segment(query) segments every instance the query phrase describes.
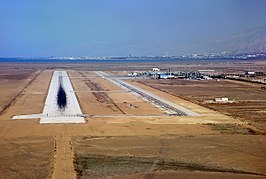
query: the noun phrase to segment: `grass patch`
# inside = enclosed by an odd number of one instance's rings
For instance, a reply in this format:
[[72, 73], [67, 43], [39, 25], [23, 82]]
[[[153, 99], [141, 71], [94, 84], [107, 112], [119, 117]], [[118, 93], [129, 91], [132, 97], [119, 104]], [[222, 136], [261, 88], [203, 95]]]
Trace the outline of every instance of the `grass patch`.
[[79, 178], [88, 177], [94, 177], [109, 176], [130, 174], [139, 173], [152, 172], [156, 171], [179, 170], [206, 171], [213, 172], [226, 172], [242, 174], [255, 174], [253, 173], [247, 172], [231, 169], [227, 169], [215, 167], [193, 163], [188, 163], [179, 161], [171, 160], [167, 160], [156, 157], [147, 158], [143, 157], [121, 156], [115, 156], [93, 155], [77, 155], [74, 163], [75, 169]]
[[222, 134], [234, 134], [251, 135], [257, 135], [262, 133], [251, 128], [244, 127], [243, 125], [237, 124], [229, 124], [227, 123], [223, 124], [219, 124], [207, 123], [209, 124], [205, 124], [209, 126], [214, 130], [218, 130]]

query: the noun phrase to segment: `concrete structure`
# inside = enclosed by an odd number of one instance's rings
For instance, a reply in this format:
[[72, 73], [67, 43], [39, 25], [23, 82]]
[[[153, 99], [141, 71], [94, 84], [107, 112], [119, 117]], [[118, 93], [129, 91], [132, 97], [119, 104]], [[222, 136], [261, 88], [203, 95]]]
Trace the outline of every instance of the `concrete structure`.
[[[20, 119], [41, 118], [40, 123], [85, 123], [85, 121], [81, 110], [74, 91], [66, 71], [54, 71], [52, 79], [50, 83], [49, 91], [47, 96], [42, 114], [24, 115], [18, 116], [14, 116], [13, 119]], [[61, 110], [58, 106], [57, 101], [57, 95], [58, 89], [60, 84], [59, 79], [61, 80], [63, 88], [64, 88], [67, 98], [67, 104], [65, 108]]]

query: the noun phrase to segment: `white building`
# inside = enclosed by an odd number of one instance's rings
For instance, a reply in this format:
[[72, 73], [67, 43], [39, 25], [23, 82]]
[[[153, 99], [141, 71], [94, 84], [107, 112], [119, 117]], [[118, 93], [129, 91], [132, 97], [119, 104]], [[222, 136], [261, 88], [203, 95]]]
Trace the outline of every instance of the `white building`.
[[160, 70], [159, 68], [153, 68], [152, 71], [157, 72], [161, 71]]
[[229, 100], [229, 98], [215, 98], [214, 101], [217, 102], [228, 102]]

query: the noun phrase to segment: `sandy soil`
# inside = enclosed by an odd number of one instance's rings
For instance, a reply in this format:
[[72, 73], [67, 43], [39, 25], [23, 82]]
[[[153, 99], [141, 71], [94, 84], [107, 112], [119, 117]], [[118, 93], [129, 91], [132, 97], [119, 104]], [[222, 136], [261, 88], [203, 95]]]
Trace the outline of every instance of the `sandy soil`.
[[[12, 116], [17, 114], [38, 113], [42, 111], [44, 98], [46, 96], [47, 86], [51, 72], [43, 72], [39, 74], [33, 71], [31, 75], [27, 75], [29, 79], [19, 78], [13, 83], [19, 86], [10, 89], [14, 94], [14, 91], [19, 92], [19, 95], [16, 94], [8, 99], [12, 101], [11, 106], [4, 111], [0, 117], [0, 141], [1, 150], [0, 159], [1, 163], [0, 178], [46, 178], [51, 176], [53, 150], [54, 146], [53, 145], [54, 141], [52, 135], [47, 135], [47, 133], [41, 133], [40, 127], [37, 120], [17, 121], [11, 121]], [[4, 101], [2, 97], [1, 103]], [[7, 86], [11, 86], [7, 84]], [[1, 93], [1, 95], [5, 93]]]
[[[253, 125], [261, 129], [266, 130], [266, 122], [265, 118], [266, 110], [266, 98], [265, 91], [260, 89], [266, 85], [255, 84], [251, 83], [226, 80], [217, 81], [213, 80], [207, 81], [199, 81], [177, 80], [149, 80], [145, 81], [140, 81], [154, 88], [159, 89], [173, 95], [186, 99], [190, 101], [207, 107], [216, 110], [225, 114], [244, 121], [249, 122]], [[227, 97], [230, 99], [235, 101], [235, 103], [217, 104], [213, 103], [209, 104], [204, 104], [204, 101], [213, 99], [216, 97]]]
[[47, 178], [52, 175], [50, 174], [51, 167], [50, 163], [51, 161], [51, 157], [53, 154], [53, 142], [52, 138], [42, 137], [34, 137], [36, 136], [28, 137], [30, 136], [25, 137], [9, 138], [9, 136], [4, 137], [6, 138], [1, 137], [0, 144], [0, 151], [1, 149], [0, 159], [1, 163], [0, 168], [0, 178], [19, 178], [23, 179], [30, 178]]
[[[208, 135], [194, 136], [157, 136], [149, 137], [145, 136], [127, 137], [79, 137], [74, 140], [79, 159], [77, 168], [82, 171], [81, 175], [96, 177], [103, 175], [109, 176], [141, 173], [145, 174], [163, 170], [165, 173], [170, 172], [183, 170], [190, 171], [205, 171], [213, 172], [215, 171], [224, 172], [228, 175], [246, 173], [265, 173], [265, 168], [264, 164], [266, 155], [263, 151], [266, 146], [265, 139], [248, 136], [244, 138], [242, 136], [222, 135]], [[257, 141], [262, 144], [260, 148], [252, 148]], [[221, 173], [216, 173], [216, 177], [221, 177]], [[152, 174], [158, 177], [158, 173]], [[238, 145], [241, 139], [242, 144]], [[88, 159], [95, 162], [88, 162]], [[237, 175], [240, 179], [242, 177]]]
[[[120, 176], [122, 178], [133, 177], [157, 177], [162, 176], [167, 177], [173, 175], [172, 171], [167, 170], [184, 170], [187, 172], [195, 169], [197, 171], [206, 171], [199, 174], [199, 177], [204, 177], [211, 176], [215, 178], [219, 178], [223, 176], [220, 172], [225, 172], [225, 176], [229, 176], [233, 178], [260, 177], [249, 174], [260, 174], [264, 175], [266, 169], [264, 166], [265, 156], [261, 154], [265, 147], [265, 143], [264, 136], [257, 135], [253, 136], [254, 132], [244, 124], [239, 121], [214, 111], [162, 92], [139, 83], [131, 82], [133, 84], [186, 107], [203, 115], [195, 118], [191, 117], [114, 117], [93, 117], [88, 119], [88, 123], [92, 124], [97, 121], [105, 129], [104, 123], [111, 124], [107, 130], [102, 130], [101, 137], [96, 137], [92, 135], [74, 138], [74, 146], [76, 153], [76, 167], [78, 174], [81, 178], [85, 177], [100, 178], [104, 177], [109, 178]], [[167, 164], [154, 169], [154, 161], [157, 161], [158, 154], [163, 163], [167, 163], [167, 160], [178, 163], [172, 168]], [[124, 124], [125, 130], [113, 131], [111, 127]], [[198, 176], [193, 172], [189, 172], [190, 175], [184, 175], [192, 177]], [[253, 151], [254, 143], [258, 145], [258, 151]], [[95, 79], [94, 83], [104, 86], [100, 81]], [[219, 123], [216, 125], [205, 125], [200, 123]], [[201, 166], [193, 169], [189, 168], [195, 164]], [[136, 136], [135, 138], [119, 137], [115, 136]], [[160, 155], [164, 150], [167, 151], [167, 155]], [[230, 123], [233, 125], [220, 125], [223, 123]], [[248, 165], [247, 162], [255, 160], [256, 161]], [[206, 172], [220, 171], [215, 174]], [[128, 166], [132, 171], [127, 171]], [[182, 176], [182, 172], [176, 175]], [[241, 173], [247, 175], [235, 175]], [[105, 86], [104, 90], [109, 90]], [[176, 129], [171, 132], [171, 128]], [[166, 145], [165, 149], [161, 145]], [[142, 132], [141, 128], [146, 129]], [[242, 125], [234, 125], [238, 123]], [[128, 129], [132, 129], [133, 133]], [[142, 161], [137, 165], [138, 161]], [[159, 143], [163, 141], [163, 144]]]
[[[153, 116], [126, 116], [130, 114], [163, 114], [160, 110], [129, 93], [122, 92], [110, 93], [112, 91], [121, 89], [98, 77], [92, 72], [70, 70], [71, 80], [84, 114], [89, 114], [86, 124], [48, 124], [40, 125], [38, 120], [11, 120], [13, 115], [38, 113], [42, 111], [52, 73], [49, 69], [40, 73], [28, 86], [24, 83], [25, 88], [12, 104], [0, 117], [0, 145], [1, 149], [0, 158], [0, 164], [4, 169], [0, 171], [0, 176], [7, 178], [46, 178], [74, 178], [75, 174], [73, 162], [86, 157], [101, 159], [99, 165], [93, 165], [92, 172], [98, 171], [95, 176], [101, 175], [103, 179], [112, 177], [125, 178], [173, 178], [177, 176], [184, 176], [189, 178], [204, 177], [220, 178], [225, 177], [250, 178], [252, 174], [266, 175], [265, 165], [266, 161], [265, 152], [266, 146], [265, 135], [253, 135], [246, 126], [231, 118], [200, 106], [140, 84], [144, 88], [175, 102], [178, 102], [203, 113], [206, 117], [196, 118]], [[123, 162], [128, 162], [137, 173], [123, 172]], [[114, 173], [105, 173], [100, 166], [107, 167], [112, 166]], [[82, 177], [91, 176], [91, 172], [85, 167]], [[226, 122], [237, 123], [236, 126], [219, 126]], [[209, 122], [219, 123], [218, 126], [205, 125]], [[133, 108], [124, 102], [131, 103], [139, 107]], [[97, 90], [103, 91], [101, 95], [96, 95]], [[139, 161], [148, 161], [146, 166]], [[109, 164], [105, 162], [108, 158]], [[161, 165], [162, 169], [158, 169]]]
[[[82, 108], [83, 113], [93, 115], [112, 115], [133, 114], [137, 114], [139, 115], [144, 114], [148, 114], [152, 115], [157, 114], [163, 114], [163, 112], [150, 104], [135, 96], [121, 88], [106, 80], [98, 76], [92, 72], [79, 72], [71, 71], [70, 73], [75, 90]], [[74, 78], [78, 76], [80, 78]], [[101, 90], [103, 92], [97, 92]]]
[[25, 86], [40, 72], [36, 70], [29, 70], [9, 69], [1, 69], [0, 72], [0, 113], [2, 113], [10, 104], [22, 91]]

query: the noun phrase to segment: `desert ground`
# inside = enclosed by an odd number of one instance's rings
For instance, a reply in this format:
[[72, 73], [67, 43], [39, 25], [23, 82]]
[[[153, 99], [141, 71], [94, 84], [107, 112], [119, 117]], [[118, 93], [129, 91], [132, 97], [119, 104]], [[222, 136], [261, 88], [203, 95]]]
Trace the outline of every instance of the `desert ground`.
[[[96, 71], [103, 71], [111, 75], [124, 74], [133, 70], [145, 71], [155, 66], [159, 67], [160, 63], [122, 64], [72, 63], [38, 64], [0, 63], [0, 106], [1, 110], [0, 121], [0, 178], [133, 178], [226, 178], [266, 178], [266, 165], [265, 108], [265, 91], [260, 91], [260, 85], [250, 84], [246, 82], [237, 82], [229, 80], [213, 81], [158, 80], [148, 79], [137, 79], [125, 80], [129, 83], [189, 109], [202, 115], [199, 116], [174, 116], [168, 115], [162, 110], [132, 93], [97, 75]], [[67, 71], [83, 113], [86, 117], [86, 124], [39, 124], [39, 119], [11, 120], [16, 115], [41, 113], [43, 109], [53, 71], [56, 69], [62, 69]], [[213, 69], [234, 72], [248, 68], [254, 68], [266, 71], [266, 65], [264, 61], [224, 62], [216, 63], [205, 61], [201, 63], [188, 62], [163, 64], [161, 68], [184, 69], [182, 70]], [[225, 104], [207, 104], [203, 101], [217, 97], [226, 97], [234, 99], [235, 103]]]
[[[160, 80], [138, 81], [138, 82], [166, 92], [179, 97], [204, 106], [241, 120], [250, 123], [260, 129], [266, 130], [266, 99], [265, 90], [261, 90], [265, 85], [228, 80], [220, 80], [219, 81], [213, 80], [197, 81], [199, 80]], [[218, 97], [226, 97], [234, 101], [231, 103], [206, 103], [204, 102]]]

